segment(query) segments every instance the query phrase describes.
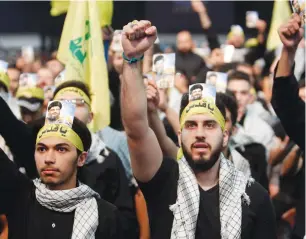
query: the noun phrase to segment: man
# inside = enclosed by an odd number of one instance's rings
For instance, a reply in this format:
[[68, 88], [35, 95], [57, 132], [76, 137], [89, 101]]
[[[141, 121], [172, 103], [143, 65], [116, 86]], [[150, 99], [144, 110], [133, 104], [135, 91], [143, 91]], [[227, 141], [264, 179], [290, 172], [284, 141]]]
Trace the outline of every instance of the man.
[[[1, 167], [0, 176], [0, 189], [1, 193], [0, 206], [0, 212], [6, 214], [9, 226], [9, 238], [89, 238], [120, 238], [120, 226], [118, 222], [117, 210], [114, 206], [101, 199], [99, 195], [86, 185], [79, 181], [78, 176], [78, 172], [84, 164], [91, 144], [91, 139], [90, 132], [83, 123], [75, 118], [72, 128], [64, 125], [59, 125], [62, 131], [67, 133], [45, 131], [52, 125], [45, 125], [40, 131], [37, 138], [35, 153], [35, 160], [39, 178], [31, 181], [18, 171], [13, 162], [11, 162], [1, 150], [0, 155], [0, 163]], [[27, 218], [27, 220], [19, 220], [22, 218]]]
[[[305, 152], [305, 104], [299, 96], [298, 83], [293, 73], [294, 69], [294, 60], [296, 51], [301, 40], [304, 35], [304, 30], [302, 24], [302, 20], [300, 16], [294, 13], [289, 20], [279, 28], [278, 32], [283, 45], [281, 56], [275, 71], [275, 77], [273, 86], [272, 105], [284, 128], [289, 137]], [[299, 189], [294, 194], [298, 196], [297, 201], [296, 210], [297, 214], [295, 219], [296, 221], [293, 233], [292, 238], [297, 239], [302, 239], [305, 234], [305, 159], [303, 162], [302, 170], [295, 176], [298, 183], [297, 188]]]
[[[148, 125], [146, 94], [140, 68], [140, 61], [129, 64], [125, 63], [123, 67], [123, 77], [121, 93], [122, 112], [123, 122], [128, 137], [128, 141], [134, 175], [137, 179], [147, 201], [151, 227], [151, 238], [219, 238], [275, 238], [275, 221], [269, 195], [256, 182], [248, 186], [248, 179], [240, 172], [236, 170], [230, 162], [223, 157], [221, 153], [228, 140], [228, 134], [224, 127], [224, 106], [217, 100], [216, 105], [202, 100], [182, 103], [179, 139], [182, 150], [182, 158], [178, 161], [168, 158], [163, 158], [162, 152], [155, 135]], [[140, 59], [144, 52], [152, 46], [156, 38], [156, 28], [148, 21], [133, 22], [123, 27], [122, 44], [125, 54], [128, 59]]]
[[54, 85], [54, 81], [55, 77], [54, 77], [52, 72], [49, 68], [45, 67], [43, 67], [39, 69], [37, 73], [38, 80], [37, 85], [41, 88], [43, 89], [46, 86], [50, 86]]
[[177, 44], [176, 58], [175, 65], [176, 69], [180, 69], [186, 72], [186, 77], [190, 80], [189, 84], [193, 82], [197, 79], [205, 79], [205, 75], [207, 71], [206, 65], [204, 61], [201, 57], [194, 53], [192, 51], [194, 44], [190, 32], [186, 31], [182, 31], [177, 34], [177, 40], [176, 38]]
[[[120, 159], [115, 152], [121, 153], [119, 150], [113, 151], [106, 146], [106, 142], [101, 139], [98, 134], [92, 134], [93, 142], [90, 149], [85, 163], [85, 167], [88, 172], [83, 175], [83, 182], [99, 193], [102, 198], [115, 205], [119, 210], [122, 215], [122, 221], [123, 229], [128, 236], [132, 239], [137, 233], [137, 224], [133, 200], [125, 170]], [[36, 177], [37, 173], [33, 160], [34, 150], [33, 146], [37, 133], [43, 123], [44, 119], [37, 120], [28, 125], [26, 125], [16, 119], [3, 103], [0, 99], [0, 107], [7, 117], [1, 118], [0, 127], [1, 133], [7, 141], [10, 148], [18, 160], [18, 163], [26, 169], [27, 175], [32, 178]], [[54, 100], [68, 100], [76, 105], [75, 117], [87, 125], [92, 120], [93, 114], [90, 107], [91, 103], [91, 96], [88, 87], [80, 81], [66, 81], [56, 88]], [[14, 138], [14, 132], [19, 136]], [[108, 135], [114, 139], [114, 135]], [[119, 144], [119, 143], [117, 138], [117, 142], [111, 142]]]
[[211, 84], [215, 86], [216, 86], [217, 81], [217, 77], [218, 77], [216, 73], [211, 73], [210, 75], [209, 73], [208, 79], [207, 77], [208, 81], [207, 83]]
[[60, 101], [56, 101], [52, 102], [48, 107], [47, 120], [48, 123], [54, 123], [58, 121], [60, 117], [60, 113], [62, 108], [62, 105]]
[[[273, 143], [274, 135], [273, 129], [264, 121], [256, 115], [249, 113], [247, 106], [249, 105], [251, 97], [251, 85], [250, 80], [248, 75], [242, 72], [234, 71], [229, 74], [228, 79], [228, 90], [234, 93], [238, 106], [238, 111], [237, 122], [239, 123], [238, 132], [234, 137], [239, 141], [240, 141], [239, 137], [241, 134], [245, 134], [251, 137], [255, 142], [263, 144], [267, 149], [267, 159], [268, 159], [270, 151], [273, 147]], [[253, 126], [256, 125], [256, 127]]]
[[200, 84], [197, 84], [193, 85], [190, 89], [191, 99], [194, 100], [198, 100], [202, 98], [203, 96], [202, 97], [203, 86]]

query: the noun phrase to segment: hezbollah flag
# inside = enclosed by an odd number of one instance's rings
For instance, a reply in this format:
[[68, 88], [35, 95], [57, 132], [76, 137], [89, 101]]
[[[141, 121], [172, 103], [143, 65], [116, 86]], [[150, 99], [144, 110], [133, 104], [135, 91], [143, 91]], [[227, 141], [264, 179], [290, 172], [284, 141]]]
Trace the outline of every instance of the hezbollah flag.
[[65, 66], [65, 78], [69, 80], [79, 80], [84, 82], [89, 85], [92, 92], [93, 93], [91, 107], [94, 114], [94, 119], [88, 127], [94, 132], [95, 132], [110, 124], [110, 104], [107, 67], [104, 55], [104, 50], [101, 31], [97, 9], [97, 4], [95, 0], [85, 0], [83, 1], [71, 1], [65, 21], [57, 57]]
[[273, 50], [280, 46], [282, 44], [280, 39], [278, 35], [278, 28], [285, 22], [290, 18], [292, 12], [291, 9], [289, 1], [281, 0], [275, 0], [274, 3], [272, 17], [271, 24], [266, 47], [269, 50]]
[[[97, 3], [97, 6], [99, 13], [98, 13], [100, 24], [103, 27], [109, 25], [111, 25], [113, 13], [113, 0], [107, 0], [103, 1], [99, 0]], [[56, 0], [52, 0], [51, 3], [51, 10], [50, 12], [51, 16], [58, 16], [67, 12], [68, 9], [70, 4], [70, 1]]]

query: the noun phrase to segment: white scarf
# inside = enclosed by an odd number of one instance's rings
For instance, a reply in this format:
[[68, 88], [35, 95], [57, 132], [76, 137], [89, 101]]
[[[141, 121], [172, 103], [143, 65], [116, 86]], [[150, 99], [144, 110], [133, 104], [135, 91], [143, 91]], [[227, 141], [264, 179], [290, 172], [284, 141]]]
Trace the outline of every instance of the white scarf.
[[71, 212], [75, 210], [74, 219], [73, 229], [72, 234], [72, 239], [94, 239], [96, 230], [98, 226], [98, 208], [96, 198], [99, 198], [99, 195], [89, 187], [87, 185], [79, 183], [79, 186], [75, 188], [67, 190], [51, 190], [47, 189], [46, 185], [42, 183], [40, 179], [35, 179], [33, 181], [36, 188], [35, 192], [37, 201], [44, 207], [54, 211], [61, 212]]
[[103, 163], [105, 159], [105, 158], [109, 156], [110, 152], [107, 148], [105, 144], [99, 136], [95, 133], [91, 133], [92, 141], [92, 143], [89, 151], [88, 152], [87, 158], [85, 163], [88, 164], [92, 162], [92, 161], [96, 161], [99, 163]]
[[[246, 186], [255, 180], [246, 178], [243, 173], [235, 169], [234, 165], [221, 154], [220, 158], [219, 185], [219, 197], [221, 229], [221, 239], [238, 239], [241, 235], [241, 229], [242, 209], [241, 205], [244, 200], [248, 205], [251, 201], [245, 192]], [[177, 192], [177, 200], [175, 204], [170, 206], [170, 210], [173, 212], [174, 216], [171, 235], [171, 239], [194, 239], [196, 230], [197, 221], [199, 210], [200, 198], [197, 180], [192, 170], [184, 157], [179, 162], [179, 176]]]

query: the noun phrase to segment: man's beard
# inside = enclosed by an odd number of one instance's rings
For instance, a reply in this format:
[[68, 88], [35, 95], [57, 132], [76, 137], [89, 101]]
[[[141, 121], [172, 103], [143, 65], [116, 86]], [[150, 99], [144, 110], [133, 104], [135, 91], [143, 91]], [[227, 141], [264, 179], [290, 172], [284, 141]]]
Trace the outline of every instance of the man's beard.
[[205, 172], [206, 171], [210, 169], [215, 165], [219, 158], [223, 148], [222, 147], [222, 143], [213, 151], [212, 152], [210, 158], [207, 160], [206, 160], [202, 158], [198, 160], [193, 160], [191, 154], [189, 154], [185, 147], [183, 143], [182, 144], [182, 150], [185, 158], [189, 165], [195, 173]]
[[58, 116], [54, 116], [50, 115], [49, 117], [48, 115], [48, 120], [51, 121], [56, 121], [58, 118]]

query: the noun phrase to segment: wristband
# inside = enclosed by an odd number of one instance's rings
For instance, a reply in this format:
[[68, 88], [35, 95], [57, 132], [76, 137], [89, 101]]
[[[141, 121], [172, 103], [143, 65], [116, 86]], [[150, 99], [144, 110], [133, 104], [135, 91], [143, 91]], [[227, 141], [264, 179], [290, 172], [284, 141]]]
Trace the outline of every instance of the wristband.
[[134, 57], [130, 59], [128, 58], [127, 57], [124, 53], [123, 51], [122, 55], [124, 60], [128, 62], [130, 64], [136, 63], [137, 62], [143, 60], [144, 56], [143, 54], [142, 56], [138, 58], [134, 58]]

